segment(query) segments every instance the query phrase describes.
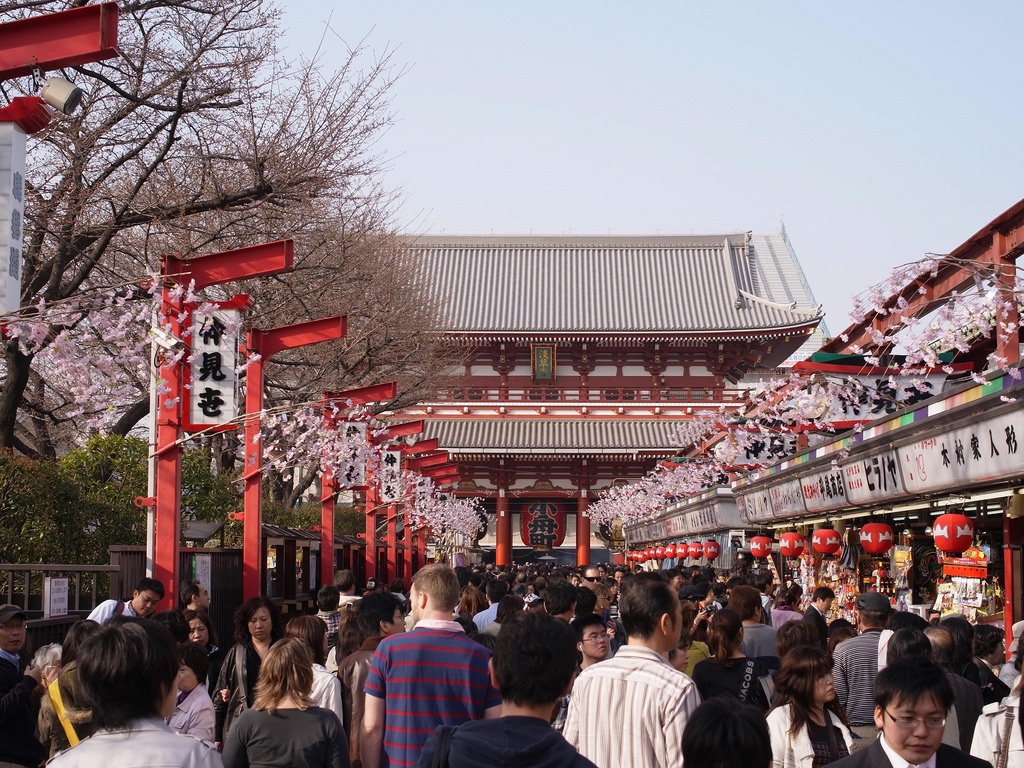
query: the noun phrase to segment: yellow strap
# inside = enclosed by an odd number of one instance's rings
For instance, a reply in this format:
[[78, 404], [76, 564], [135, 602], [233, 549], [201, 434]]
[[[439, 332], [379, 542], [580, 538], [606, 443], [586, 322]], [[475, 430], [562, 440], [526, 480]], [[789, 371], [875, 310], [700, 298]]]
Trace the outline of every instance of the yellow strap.
[[55, 711], [64, 729], [66, 735], [71, 747], [75, 746], [79, 743], [79, 739], [73, 725], [68, 718], [57, 679], [50, 683], [48, 688]]

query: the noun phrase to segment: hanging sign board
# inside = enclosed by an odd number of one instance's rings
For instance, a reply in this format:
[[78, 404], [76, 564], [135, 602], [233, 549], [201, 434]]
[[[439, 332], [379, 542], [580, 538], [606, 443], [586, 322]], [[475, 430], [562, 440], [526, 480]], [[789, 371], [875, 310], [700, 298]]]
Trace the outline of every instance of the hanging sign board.
[[240, 307], [233, 305], [248, 303], [248, 296], [237, 296], [232, 301], [223, 303], [214, 311], [191, 311], [190, 354], [186, 371], [185, 399], [186, 403], [184, 430], [189, 431], [234, 428], [240, 411], [238, 392], [238, 351], [242, 317]]
[[26, 134], [11, 122], [0, 122], [0, 315], [16, 312], [20, 306], [22, 255], [24, 236], [24, 186]]
[[843, 473], [840, 469], [830, 469], [813, 473], [803, 477], [800, 481], [804, 504], [808, 512], [816, 513], [833, 511], [848, 505], [846, 489]]
[[908, 495], [900, 470], [899, 459], [894, 451], [881, 451], [841, 465], [847, 496], [850, 503], [857, 504], [876, 502], [883, 502]]

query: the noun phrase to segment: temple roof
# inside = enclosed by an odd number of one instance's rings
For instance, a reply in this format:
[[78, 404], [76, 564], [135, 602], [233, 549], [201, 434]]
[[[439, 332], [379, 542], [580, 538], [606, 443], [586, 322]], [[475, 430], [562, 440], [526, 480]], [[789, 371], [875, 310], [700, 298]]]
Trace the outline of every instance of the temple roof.
[[[821, 309], [812, 305], [805, 284], [798, 284], [799, 268], [790, 249], [773, 254], [766, 248], [752, 247], [749, 233], [697, 236], [457, 236], [431, 235], [405, 238], [411, 250], [422, 259], [425, 289], [442, 308], [443, 324], [449, 333], [471, 335], [503, 333], [541, 334], [552, 333], [636, 334], [777, 331], [812, 325], [821, 319]], [[760, 266], [758, 259], [773, 259]]]
[[642, 452], [672, 455], [679, 449], [676, 432], [679, 422], [665, 420], [529, 419], [427, 419], [425, 423], [423, 438], [438, 438], [440, 448], [455, 454], [581, 454], [628, 454]]

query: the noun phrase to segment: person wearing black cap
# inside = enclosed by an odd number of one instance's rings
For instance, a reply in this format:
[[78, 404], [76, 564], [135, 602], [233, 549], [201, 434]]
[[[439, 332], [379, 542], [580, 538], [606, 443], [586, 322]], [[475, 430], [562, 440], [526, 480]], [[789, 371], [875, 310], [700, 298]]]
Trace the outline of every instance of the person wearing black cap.
[[26, 661], [21, 655], [26, 639], [26, 613], [16, 605], [7, 604], [0, 607], [0, 766], [38, 766], [46, 756], [42, 744], [35, 738], [36, 716], [31, 703], [31, 694], [40, 683], [43, 671], [26, 665]]
[[833, 675], [837, 699], [848, 716], [854, 738], [853, 753], [869, 745], [877, 736], [874, 714], [874, 686], [878, 668], [878, 650], [880, 635], [886, 625], [891, 609], [889, 599], [883, 594], [872, 591], [860, 594], [856, 601], [859, 635], [842, 642], [835, 648]]

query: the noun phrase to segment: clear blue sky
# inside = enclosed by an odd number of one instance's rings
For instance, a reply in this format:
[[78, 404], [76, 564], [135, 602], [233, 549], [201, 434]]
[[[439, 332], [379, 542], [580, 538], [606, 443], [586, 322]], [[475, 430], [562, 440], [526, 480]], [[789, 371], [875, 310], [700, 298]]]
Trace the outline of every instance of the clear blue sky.
[[632, 2], [521, 0], [513, 3], [284, 0], [287, 53], [311, 55], [328, 25], [325, 63], [343, 61], [345, 48], [364, 42], [371, 51], [395, 50], [395, 66], [407, 69], [392, 93], [398, 123], [381, 139], [380, 148], [391, 160], [387, 182], [404, 193], [400, 221], [410, 231], [426, 233], [704, 233], [748, 230], [774, 232], [783, 221], [833, 334], [847, 325], [852, 295], [885, 278], [891, 267], [954, 248], [1024, 196], [1024, 106], [1019, 85], [1024, 2], [850, 2], [814, 1]]

